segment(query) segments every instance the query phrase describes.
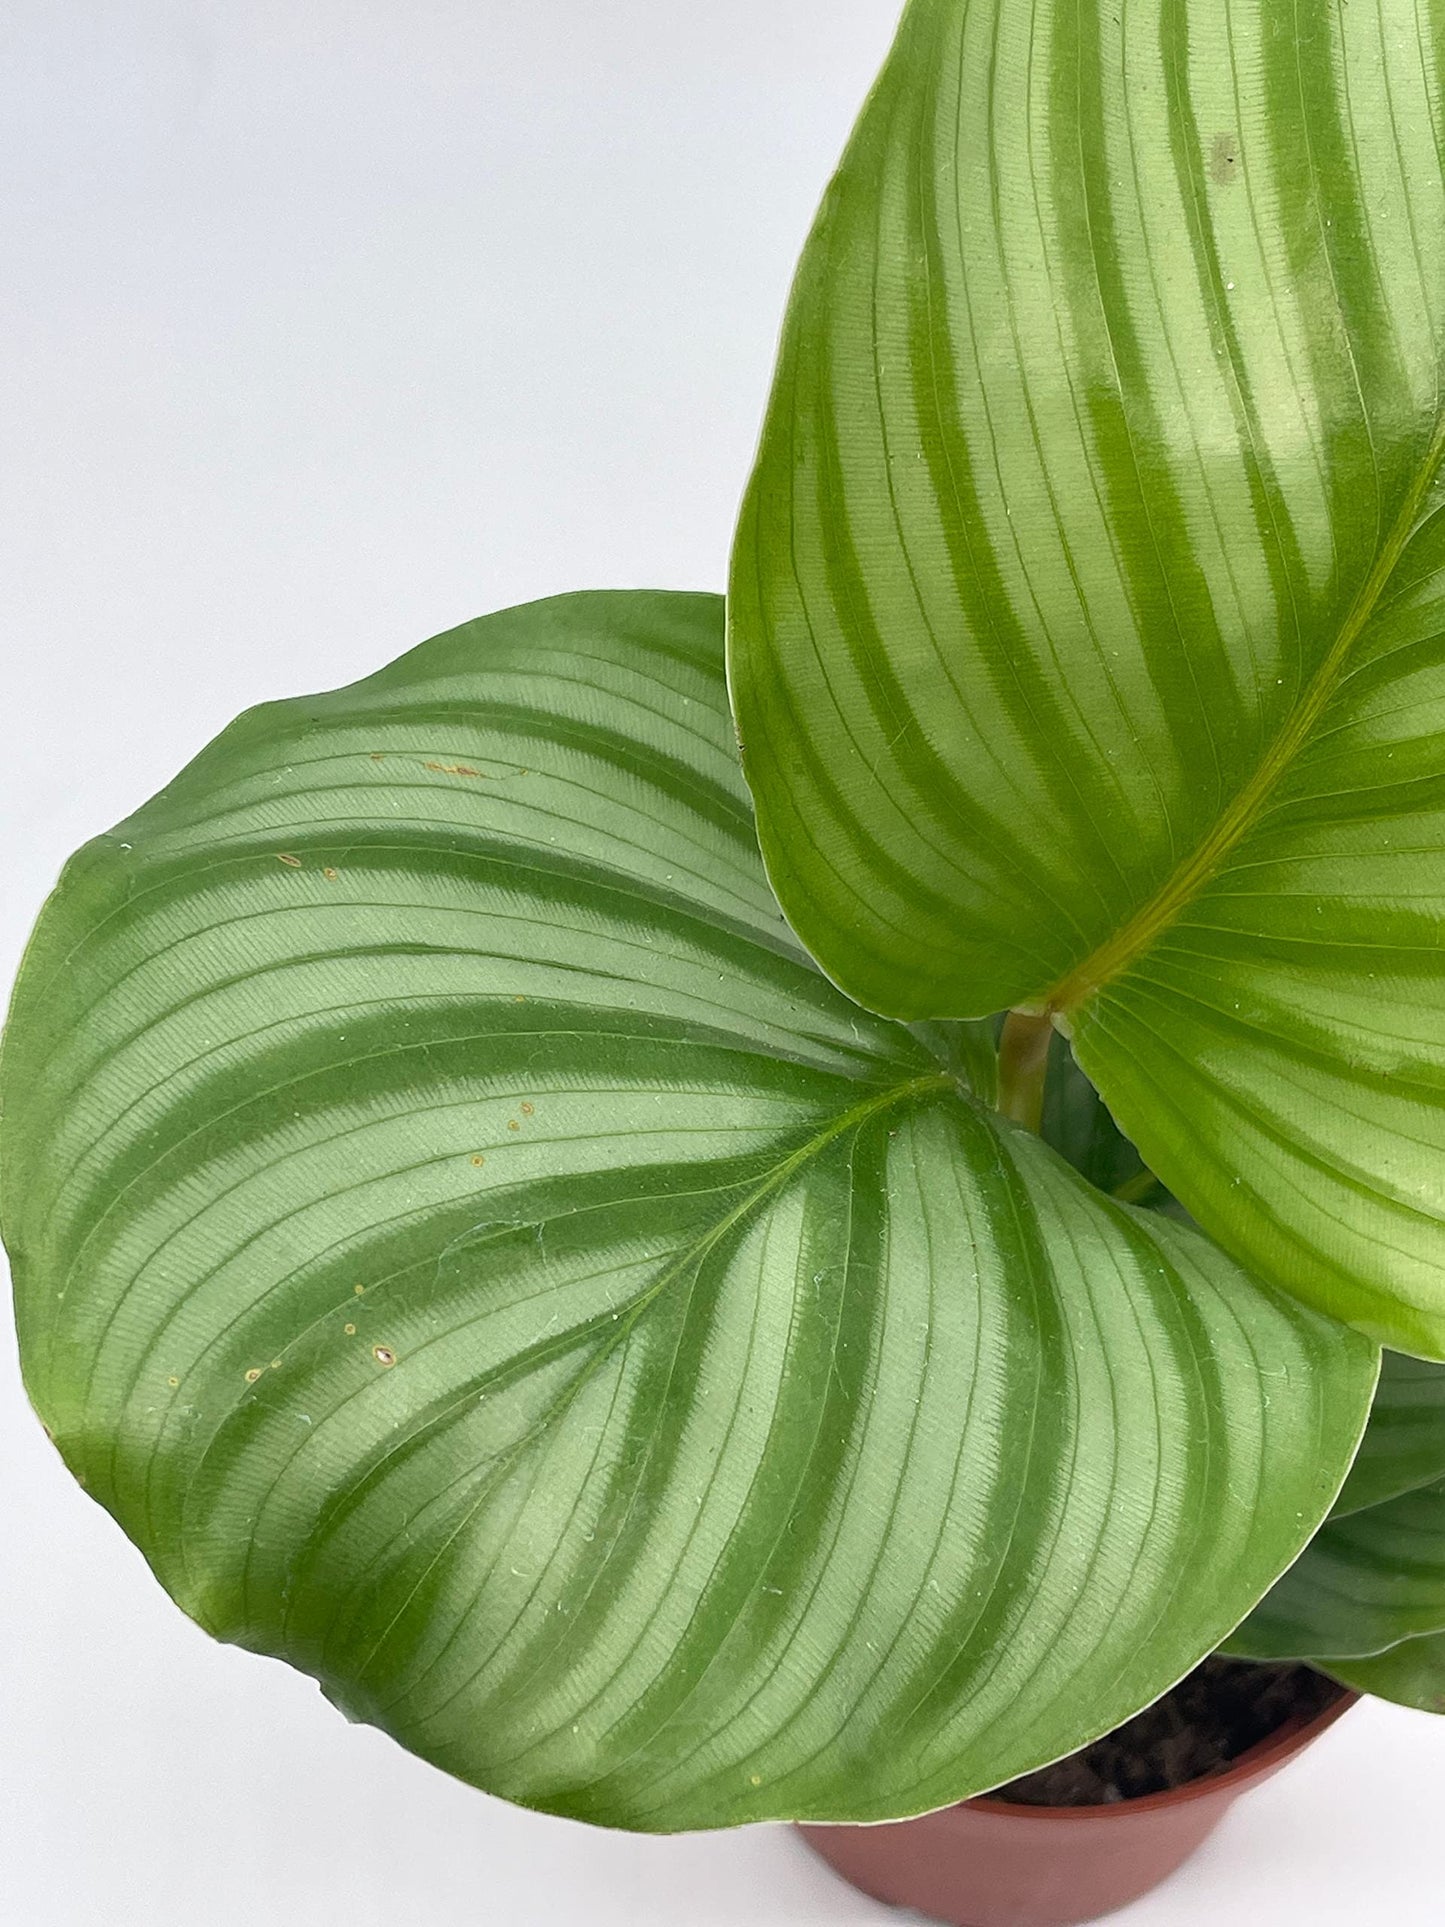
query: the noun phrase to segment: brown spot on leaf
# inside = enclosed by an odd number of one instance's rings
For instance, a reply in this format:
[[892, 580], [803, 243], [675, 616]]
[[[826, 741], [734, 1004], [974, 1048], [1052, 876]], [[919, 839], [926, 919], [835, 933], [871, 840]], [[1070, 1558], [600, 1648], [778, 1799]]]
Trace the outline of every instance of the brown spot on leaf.
[[339, 871], [333, 867], [326, 867], [322, 873], [327, 880], [334, 881], [339, 879]]
[[290, 853], [278, 853], [275, 854], [279, 862], [289, 867], [296, 868], [303, 867], [303, 862], [300, 857]]
[[373, 1356], [378, 1364], [387, 1369], [397, 1363], [397, 1356], [391, 1348], [383, 1345], [378, 1345], [373, 1348]]
[[254, 1384], [262, 1377], [262, 1369], [258, 1367], [254, 1367], [247, 1370], [244, 1376], [247, 1384]]
[[533, 1116], [536, 1107], [529, 1101], [524, 1101], [520, 1106], [520, 1110], [524, 1116]]
[[355, 1335], [357, 1331], [357, 1326], [353, 1323], [347, 1323], [344, 1327], [344, 1331], [346, 1335]]
[[479, 1168], [485, 1164], [485, 1157], [481, 1154], [474, 1154], [471, 1159], [473, 1166]]
[[508, 1130], [515, 1132], [520, 1130], [520, 1123], [515, 1119], [509, 1119], [507, 1126]]
[[1210, 171], [1215, 184], [1222, 186], [1230, 185], [1239, 178], [1240, 160], [1238, 141], [1233, 133], [1223, 132], [1215, 136], [1211, 146], [1210, 161]]

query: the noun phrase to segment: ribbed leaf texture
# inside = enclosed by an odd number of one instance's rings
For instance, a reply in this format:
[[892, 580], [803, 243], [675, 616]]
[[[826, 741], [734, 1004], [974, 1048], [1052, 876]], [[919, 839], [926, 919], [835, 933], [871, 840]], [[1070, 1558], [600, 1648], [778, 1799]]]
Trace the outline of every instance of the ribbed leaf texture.
[[803, 257], [733, 569], [732, 682], [768, 868], [788, 916], [831, 977], [871, 1008], [906, 1018], [973, 1017], [1008, 1006], [1052, 1010], [1129, 1139], [1199, 1223], [1252, 1269], [1402, 1351], [1445, 1357], [1445, 520], [1436, 479], [1444, 435], [1445, 189], [1441, 167], [1445, 14], [1434, 0], [1125, 0], [913, 0]]
[[1338, 1492], [1367, 1413], [1378, 1357], [1367, 1340], [1250, 1281], [1192, 1230], [1103, 1198], [1046, 1145], [986, 1109], [993, 1050], [986, 1027], [899, 1028], [838, 995], [791, 938], [764, 881], [726, 705], [718, 599], [642, 594], [567, 598], [453, 630], [354, 688], [252, 711], [137, 815], [73, 859], [27, 954], [0, 1065], [4, 1207], [28, 1388], [66, 1460], [204, 1627], [312, 1672], [336, 1701], [452, 1773], [516, 1800], [601, 1822], [661, 1830], [785, 1817], [881, 1819], [958, 1799], [1083, 1744], [1162, 1692], [1233, 1627], [1298, 1553]]

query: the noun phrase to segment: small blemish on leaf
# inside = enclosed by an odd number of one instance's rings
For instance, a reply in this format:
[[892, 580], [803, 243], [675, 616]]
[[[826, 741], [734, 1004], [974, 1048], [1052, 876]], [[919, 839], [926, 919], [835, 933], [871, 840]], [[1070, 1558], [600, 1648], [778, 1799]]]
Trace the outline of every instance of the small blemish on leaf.
[[481, 1154], [476, 1154], [471, 1157], [471, 1162], [474, 1167], [481, 1168], [485, 1163], [485, 1157]]
[[750, 1776], [750, 1784], [755, 1787], [760, 1786], [762, 1782], [762, 1776], [759, 1774], [754, 1774]]
[[485, 774], [481, 770], [465, 764], [459, 763], [446, 764], [427, 760], [423, 765], [428, 771], [470, 778], [480, 778]]
[[168, 1386], [174, 1389], [179, 1387], [180, 1380], [177, 1375], [172, 1374], [168, 1376], [167, 1381]]
[[520, 1110], [524, 1116], [533, 1116], [536, 1107], [529, 1101], [524, 1101], [520, 1106]]
[[247, 1370], [244, 1376], [247, 1384], [254, 1384], [262, 1377], [262, 1368], [258, 1367], [254, 1367]]
[[395, 1365], [397, 1361], [397, 1356], [391, 1348], [383, 1345], [378, 1345], [373, 1348], [373, 1356], [378, 1364], [387, 1368]]
[[1211, 146], [1210, 165], [1211, 175], [1216, 184], [1223, 186], [1231, 184], [1239, 178], [1239, 153], [1237, 139], [1233, 133], [1223, 132], [1215, 136]]
[[357, 1283], [353, 1288], [354, 1295], [359, 1297], [364, 1295], [366, 1289], [365, 1285]]
[[273, 1371], [281, 1369], [282, 1363], [282, 1359], [278, 1357], [272, 1360], [270, 1367]]
[[344, 1331], [346, 1335], [356, 1335], [357, 1327], [354, 1323], [347, 1323], [344, 1327]]
[[386, 752], [370, 752], [370, 760], [377, 761], [385, 760]]
[[277, 860], [288, 867], [297, 868], [303, 867], [302, 858], [290, 853], [276, 853]]
[[339, 871], [333, 867], [326, 867], [323, 871], [323, 875], [327, 880], [334, 881], [339, 879]]
[[509, 1119], [507, 1126], [508, 1130], [515, 1132], [520, 1130], [520, 1123], [515, 1119]]

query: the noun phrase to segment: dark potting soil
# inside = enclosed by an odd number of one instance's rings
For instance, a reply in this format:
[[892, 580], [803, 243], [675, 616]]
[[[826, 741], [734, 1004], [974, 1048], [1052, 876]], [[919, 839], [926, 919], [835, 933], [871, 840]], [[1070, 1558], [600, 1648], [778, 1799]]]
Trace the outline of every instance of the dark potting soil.
[[1224, 1770], [1235, 1758], [1297, 1716], [1314, 1716], [1341, 1696], [1342, 1688], [1304, 1665], [1262, 1665], [1212, 1656], [1154, 1705], [1083, 1750], [993, 1791], [987, 1797], [1027, 1805], [1080, 1806], [1111, 1804], [1168, 1790]]

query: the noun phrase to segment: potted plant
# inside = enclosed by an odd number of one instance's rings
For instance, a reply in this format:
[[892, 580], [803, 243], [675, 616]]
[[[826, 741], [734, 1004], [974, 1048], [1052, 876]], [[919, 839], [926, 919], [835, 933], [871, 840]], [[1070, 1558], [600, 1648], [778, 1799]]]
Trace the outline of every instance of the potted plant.
[[804, 251], [724, 600], [644, 591], [564, 596], [454, 629], [350, 688], [249, 711], [140, 811], [72, 859], [30, 942], [0, 1052], [0, 1198], [28, 1390], [64, 1459], [203, 1628], [308, 1671], [337, 1704], [461, 1779], [542, 1810], [650, 1832], [788, 1818], [861, 1881], [958, 1921], [1059, 1923], [1129, 1898], [1196, 1842], [1221, 1804], [1368, 1691], [1430, 1709], [1445, 1704], [1445, 666], [1439, 376], [1445, 343], [1444, 31], [1424, 0], [1280, 10], [1200, 1], [913, 0]]

